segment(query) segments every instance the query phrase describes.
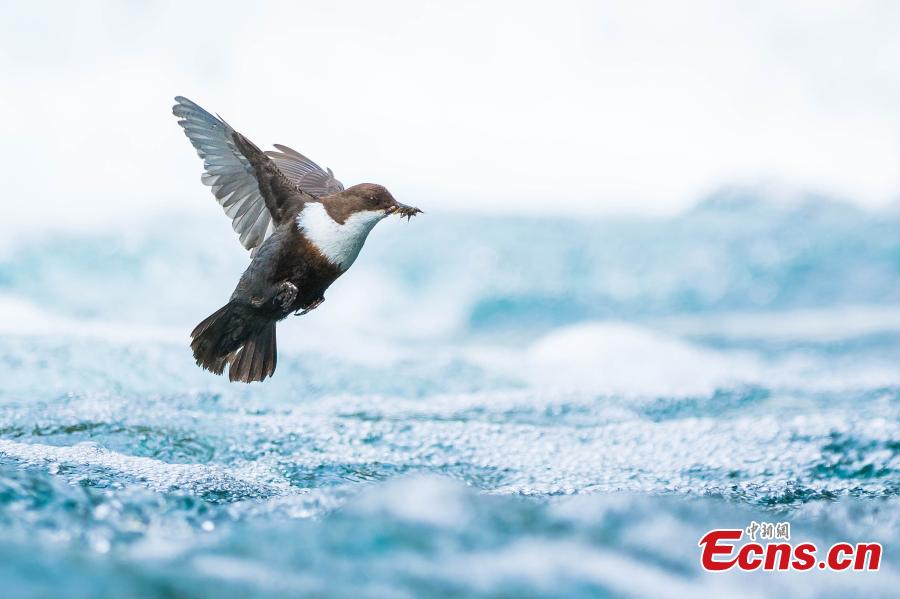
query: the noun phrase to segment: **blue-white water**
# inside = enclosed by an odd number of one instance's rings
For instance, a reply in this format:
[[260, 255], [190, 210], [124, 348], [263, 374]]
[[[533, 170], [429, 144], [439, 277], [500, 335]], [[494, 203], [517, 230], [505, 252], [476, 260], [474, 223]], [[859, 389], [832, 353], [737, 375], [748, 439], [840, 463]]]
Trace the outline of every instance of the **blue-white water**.
[[[673, 218], [519, 219], [434, 214], [379, 225], [351, 272], [331, 288], [319, 310], [278, 325], [279, 361], [275, 378], [253, 386], [232, 385], [195, 367], [186, 342], [191, 326], [225, 302], [248, 258], [211, 200], [209, 219], [163, 218], [130, 223], [122, 232], [28, 235], [2, 249], [0, 262], [0, 580], [5, 596], [448, 596], [893, 596], [900, 583], [900, 232], [900, 213], [870, 213], [814, 198], [785, 207], [732, 193]], [[742, 527], [752, 520], [791, 520], [797, 541], [881, 541], [886, 553], [879, 573], [703, 574], [697, 540], [710, 528]]]

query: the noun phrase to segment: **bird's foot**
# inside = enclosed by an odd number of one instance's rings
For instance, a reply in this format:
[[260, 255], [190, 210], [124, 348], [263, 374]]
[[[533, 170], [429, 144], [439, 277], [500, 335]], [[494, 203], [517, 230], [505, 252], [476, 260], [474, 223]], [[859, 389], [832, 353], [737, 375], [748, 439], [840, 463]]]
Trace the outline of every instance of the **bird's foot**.
[[283, 281], [278, 287], [273, 299], [281, 308], [285, 312], [289, 311], [295, 300], [298, 294], [298, 288], [292, 283], [288, 281]]
[[317, 299], [310, 304], [301, 311], [301, 310], [296, 311], [294, 314], [299, 316], [304, 315], [311, 311], [320, 305], [324, 302], [324, 297]]

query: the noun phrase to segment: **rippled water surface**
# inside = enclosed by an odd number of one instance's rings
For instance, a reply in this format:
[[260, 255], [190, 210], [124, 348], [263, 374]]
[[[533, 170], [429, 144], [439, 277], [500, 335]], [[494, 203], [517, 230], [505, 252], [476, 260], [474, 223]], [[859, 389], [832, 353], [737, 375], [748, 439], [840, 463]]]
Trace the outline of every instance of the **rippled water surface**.
[[[274, 379], [252, 386], [236, 386], [194, 367], [186, 341], [191, 327], [225, 301], [247, 260], [225, 222], [159, 218], [121, 232], [31, 236], [0, 253], [0, 366], [0, 576], [6, 596], [455, 596], [897, 596], [900, 527], [900, 215], [866, 213], [815, 198], [783, 208], [725, 193], [683, 216], [666, 219], [520, 219], [434, 215], [379, 225], [351, 272], [330, 289], [322, 308], [279, 325], [279, 365]], [[696, 542], [710, 528], [744, 527], [750, 520], [790, 520], [794, 538], [826, 545], [838, 541], [881, 541], [886, 551], [880, 573], [704, 574]]]

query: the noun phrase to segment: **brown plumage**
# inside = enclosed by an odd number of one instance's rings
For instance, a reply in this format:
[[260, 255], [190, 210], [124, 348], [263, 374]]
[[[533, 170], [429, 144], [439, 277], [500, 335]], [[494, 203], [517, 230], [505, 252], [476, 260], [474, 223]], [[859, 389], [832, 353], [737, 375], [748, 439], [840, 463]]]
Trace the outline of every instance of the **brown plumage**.
[[230, 381], [259, 382], [274, 373], [277, 361], [275, 324], [293, 312], [305, 313], [323, 303], [325, 290], [352, 264], [373, 225], [390, 213], [410, 217], [422, 211], [398, 203], [384, 187], [374, 184], [360, 184], [345, 190], [329, 170], [324, 170], [295, 150], [276, 145], [280, 152], [264, 152], [226, 123], [184, 97], [177, 97], [173, 112], [205, 164], [204, 183], [211, 186], [215, 196], [231, 219], [244, 247], [252, 251], [251, 263], [242, 275], [228, 303], [198, 324], [192, 332], [191, 346], [197, 365], [220, 375], [228, 365]]

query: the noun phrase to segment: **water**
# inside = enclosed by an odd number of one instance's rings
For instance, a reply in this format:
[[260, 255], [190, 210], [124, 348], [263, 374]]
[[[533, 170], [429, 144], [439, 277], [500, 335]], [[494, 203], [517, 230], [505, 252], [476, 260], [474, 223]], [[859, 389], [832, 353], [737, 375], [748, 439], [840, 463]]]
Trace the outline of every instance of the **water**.
[[[192, 325], [224, 303], [247, 259], [223, 219], [171, 216], [132, 223], [122, 231], [28, 235], [0, 253], [0, 365], [0, 576], [6, 596], [513, 596], [893, 596], [900, 580], [896, 553], [900, 524], [900, 213], [869, 214], [819, 197], [781, 206], [731, 191], [673, 218], [546, 219], [440, 215], [380, 224], [350, 274], [332, 287], [322, 308], [278, 326], [279, 362], [275, 378], [253, 386], [234, 386], [193, 366], [186, 340]], [[879, 541], [886, 549], [879, 573], [704, 574], [696, 541], [711, 528], [744, 527], [750, 520], [791, 521], [794, 539], [818, 542]]]

